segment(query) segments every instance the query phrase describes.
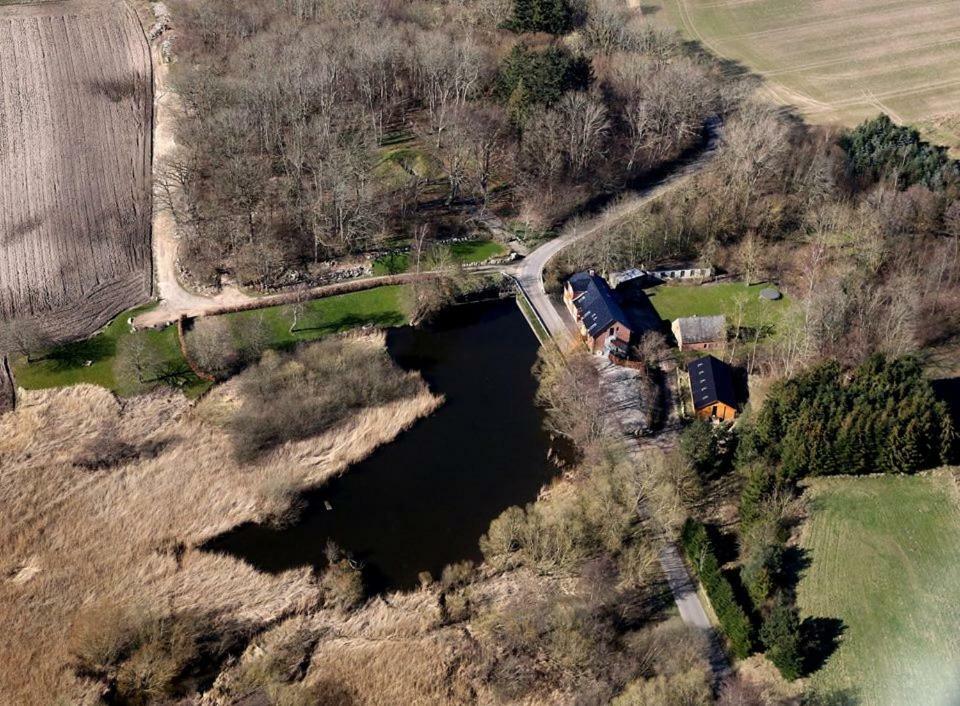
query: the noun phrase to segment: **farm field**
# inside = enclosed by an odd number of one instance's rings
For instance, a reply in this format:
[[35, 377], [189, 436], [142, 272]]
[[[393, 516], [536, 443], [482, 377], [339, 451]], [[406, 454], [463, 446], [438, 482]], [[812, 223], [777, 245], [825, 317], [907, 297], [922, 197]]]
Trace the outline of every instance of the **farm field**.
[[[121, 396], [140, 394], [162, 385], [180, 388], [189, 396], [195, 396], [208, 389], [209, 384], [197, 378], [189, 369], [178, 346], [176, 328], [172, 324], [160, 330], [144, 329], [132, 334], [126, 323], [127, 319], [149, 309], [152, 305], [124, 312], [97, 334], [85, 340], [62, 344], [38, 355], [30, 363], [23, 357], [16, 357], [12, 363], [18, 386], [31, 390], [87, 383], [106, 387]], [[403, 301], [404, 286], [388, 286], [306, 302], [296, 329], [291, 333], [292, 312], [289, 306], [278, 306], [259, 310], [222, 315], [228, 318], [261, 317], [269, 336], [268, 347], [283, 349], [299, 342], [311, 340], [364, 325], [393, 326], [408, 322]], [[152, 376], [140, 383], [133, 374], [117, 371], [116, 356], [120, 339], [131, 336], [143, 338], [164, 372], [158, 379]]]
[[67, 0], [63, 2], [0, 6], [0, 174], [0, 310], [0, 317], [36, 317], [51, 334], [63, 338], [90, 334], [119, 312], [144, 300], [151, 291], [150, 225], [152, 206], [151, 182], [152, 74], [150, 52], [140, 24], [131, 7], [119, 1]]
[[773, 327], [789, 306], [787, 296], [772, 302], [759, 299], [759, 291], [771, 285], [765, 284], [721, 283], [701, 286], [673, 285], [662, 285], [646, 290], [652, 304], [662, 319], [672, 321], [676, 318], [725, 314], [730, 325], [734, 324], [738, 314], [739, 302], [743, 302], [743, 326], [754, 327], [762, 325]]
[[906, 703], [938, 705], [954, 704], [960, 689], [960, 603], [955, 598], [960, 579], [960, 510], [957, 485], [945, 471], [929, 475], [815, 479], [808, 490], [811, 513], [801, 542], [811, 562], [797, 589], [802, 616], [842, 619], [845, 628], [840, 644], [821, 670], [811, 676], [812, 686], [825, 693], [844, 694], [863, 706], [893, 706]]
[[817, 123], [837, 123], [850, 126], [883, 112], [899, 123], [916, 125], [932, 141], [960, 148], [960, 78], [955, 69], [960, 53], [960, 19], [955, 2], [918, 0], [716, 0], [662, 0], [662, 11], [652, 16], [675, 27], [720, 56], [738, 62], [764, 78], [768, 92], [780, 103], [796, 106], [810, 120]]

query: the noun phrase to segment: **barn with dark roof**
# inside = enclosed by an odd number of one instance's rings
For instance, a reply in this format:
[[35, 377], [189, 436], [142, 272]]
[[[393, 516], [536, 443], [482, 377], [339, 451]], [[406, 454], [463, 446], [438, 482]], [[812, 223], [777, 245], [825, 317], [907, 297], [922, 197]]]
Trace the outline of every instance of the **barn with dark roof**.
[[732, 368], [722, 361], [709, 355], [690, 362], [688, 366], [689, 377], [695, 415], [702, 419], [732, 420], [737, 415], [737, 405]]

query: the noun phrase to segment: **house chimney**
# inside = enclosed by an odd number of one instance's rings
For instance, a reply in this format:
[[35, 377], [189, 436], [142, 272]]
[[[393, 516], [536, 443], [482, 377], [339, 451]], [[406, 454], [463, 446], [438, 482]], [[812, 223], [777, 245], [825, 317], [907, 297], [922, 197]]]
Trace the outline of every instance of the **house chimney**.
[[592, 277], [596, 275], [596, 273], [595, 269], [592, 268], [588, 270], [588, 274]]

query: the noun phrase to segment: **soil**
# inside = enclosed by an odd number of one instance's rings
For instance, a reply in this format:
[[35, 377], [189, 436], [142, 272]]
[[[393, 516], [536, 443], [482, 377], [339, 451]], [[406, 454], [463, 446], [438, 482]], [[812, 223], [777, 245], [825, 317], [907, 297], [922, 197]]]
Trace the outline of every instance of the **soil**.
[[153, 103], [151, 55], [138, 18], [126, 4], [118, 1], [70, 0], [39, 5], [0, 6], [0, 172], [6, 176], [0, 182], [0, 318], [34, 317], [56, 338], [87, 336], [119, 312], [143, 301], [151, 292], [150, 224], [152, 209], [151, 174]]

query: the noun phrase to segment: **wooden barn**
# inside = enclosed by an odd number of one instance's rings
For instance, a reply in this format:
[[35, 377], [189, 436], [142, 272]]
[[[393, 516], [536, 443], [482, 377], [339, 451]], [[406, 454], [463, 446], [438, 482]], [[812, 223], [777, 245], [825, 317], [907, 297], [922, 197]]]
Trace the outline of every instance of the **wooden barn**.
[[737, 414], [737, 403], [731, 366], [710, 355], [691, 361], [688, 369], [695, 416], [701, 419], [727, 421], [734, 419]]

